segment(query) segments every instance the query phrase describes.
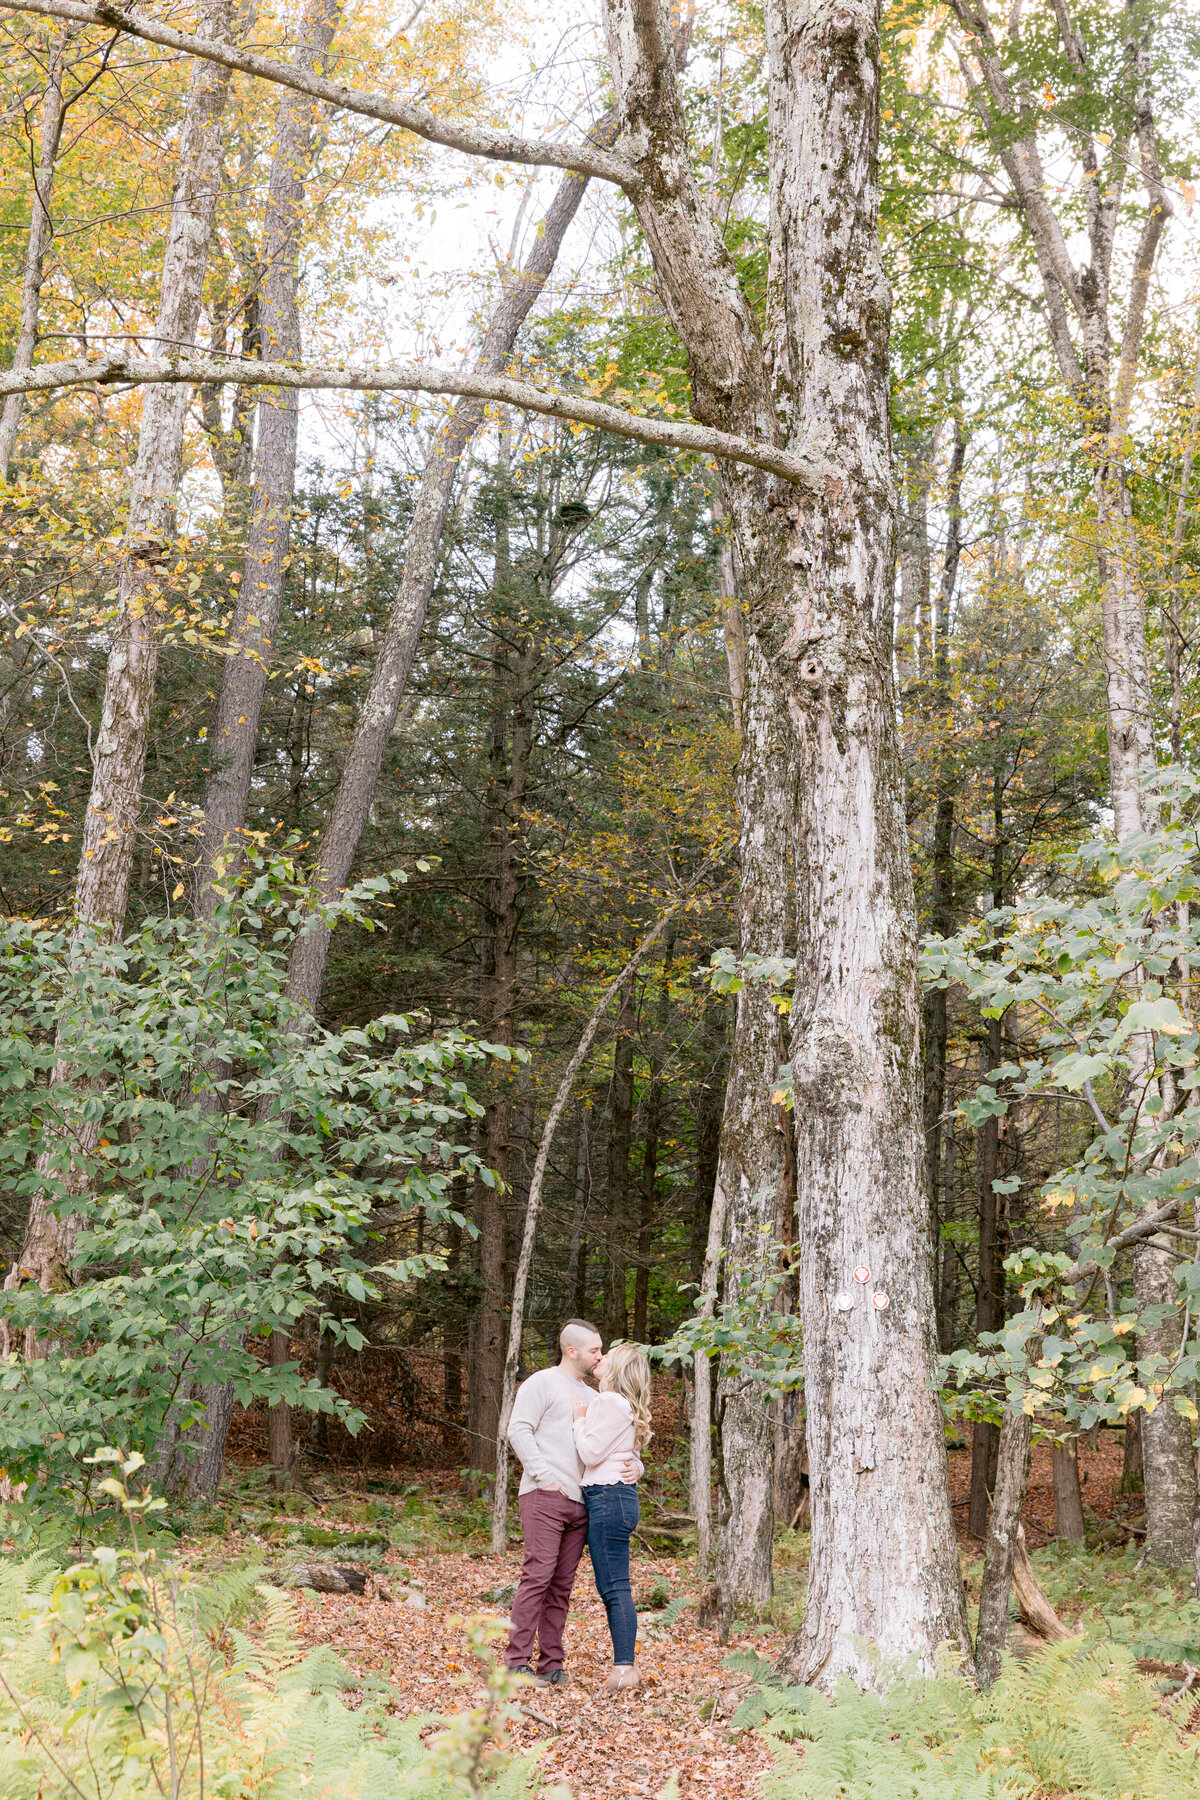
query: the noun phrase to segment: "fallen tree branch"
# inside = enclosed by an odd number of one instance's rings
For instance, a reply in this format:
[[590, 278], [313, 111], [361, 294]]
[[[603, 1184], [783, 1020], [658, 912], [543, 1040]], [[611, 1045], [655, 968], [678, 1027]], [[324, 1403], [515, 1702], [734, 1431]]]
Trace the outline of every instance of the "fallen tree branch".
[[0, 375], [0, 396], [18, 392], [46, 392], [83, 385], [160, 384], [229, 385], [358, 392], [418, 392], [473, 397], [564, 420], [656, 446], [684, 449], [762, 469], [796, 485], [820, 489], [841, 481], [837, 472], [823, 457], [752, 441], [686, 420], [651, 419], [583, 395], [554, 392], [520, 379], [471, 371], [451, 372], [420, 363], [357, 367], [345, 365], [297, 365], [180, 353], [153, 357], [133, 356], [123, 351], [6, 371]]
[[1022, 1621], [1030, 1631], [1048, 1642], [1063, 1641], [1076, 1634], [1061, 1621], [1038, 1582], [1028, 1555], [1023, 1526], [1019, 1525], [1016, 1534], [1012, 1571], [1013, 1587]]
[[523, 1716], [530, 1718], [556, 1734], [561, 1733], [563, 1727], [555, 1721], [535, 1708], [526, 1703], [519, 1703], [519, 1710]]
[[239, 46], [201, 38], [128, 13], [115, 6], [78, 4], [73, 0], [5, 0], [8, 10], [75, 22], [107, 31], [116, 31], [292, 89], [316, 99], [334, 109], [355, 113], [408, 131], [438, 145], [490, 160], [563, 168], [607, 180], [632, 193], [640, 187], [640, 179], [633, 166], [620, 157], [590, 144], [531, 140], [503, 130], [443, 120], [427, 108], [375, 94], [295, 68]]

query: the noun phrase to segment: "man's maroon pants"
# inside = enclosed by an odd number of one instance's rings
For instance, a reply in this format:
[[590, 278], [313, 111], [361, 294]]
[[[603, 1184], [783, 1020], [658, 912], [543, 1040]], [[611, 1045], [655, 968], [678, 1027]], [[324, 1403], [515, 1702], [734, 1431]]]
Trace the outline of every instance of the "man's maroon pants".
[[[519, 1505], [525, 1544], [522, 1570], [511, 1613], [511, 1625], [505, 1659], [508, 1667], [533, 1666], [539, 1674], [559, 1668], [564, 1664], [563, 1635], [573, 1583], [587, 1535], [587, 1507], [560, 1492], [534, 1490], [520, 1496]], [[533, 1664], [534, 1641], [538, 1644], [538, 1662]]]

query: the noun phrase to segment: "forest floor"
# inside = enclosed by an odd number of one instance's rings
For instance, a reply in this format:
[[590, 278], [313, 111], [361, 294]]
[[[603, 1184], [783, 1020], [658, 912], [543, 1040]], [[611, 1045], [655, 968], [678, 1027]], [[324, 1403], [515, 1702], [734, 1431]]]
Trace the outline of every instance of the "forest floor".
[[[539, 1746], [546, 1780], [566, 1782], [577, 1800], [614, 1800], [626, 1796], [657, 1796], [673, 1773], [683, 1800], [741, 1799], [756, 1792], [756, 1777], [771, 1764], [767, 1744], [754, 1733], [740, 1733], [732, 1743], [720, 1718], [708, 1719], [732, 1680], [721, 1666], [733, 1648], [752, 1648], [769, 1657], [783, 1644], [783, 1633], [773, 1629], [738, 1635], [721, 1647], [713, 1631], [701, 1631], [689, 1611], [665, 1635], [638, 1643], [643, 1688], [614, 1702], [601, 1689], [612, 1659], [604, 1615], [584, 1559], [566, 1633], [570, 1687], [532, 1690], [522, 1701], [533, 1713], [513, 1733], [521, 1749]], [[305, 1594], [301, 1601], [302, 1632], [308, 1643], [329, 1643], [354, 1669], [377, 1672], [406, 1692], [412, 1712], [450, 1713], [472, 1703], [478, 1681], [464, 1647], [464, 1622], [469, 1616], [502, 1611], [488, 1596], [517, 1577], [520, 1558], [436, 1553], [405, 1558], [414, 1580], [421, 1583], [430, 1606], [423, 1612], [375, 1598]], [[635, 1567], [635, 1596], [663, 1582], [675, 1593], [689, 1592], [675, 1560], [637, 1557]]]
[[[505, 1558], [489, 1553], [487, 1506], [460, 1493], [458, 1473], [446, 1469], [330, 1470], [311, 1479], [311, 1494], [287, 1496], [287, 1515], [273, 1514], [264, 1468], [240, 1470], [234, 1485], [251, 1499], [220, 1547], [276, 1557], [286, 1542], [298, 1550], [306, 1527], [345, 1529], [376, 1523], [385, 1526], [389, 1542], [363, 1596], [300, 1593], [298, 1603], [303, 1641], [332, 1646], [356, 1672], [379, 1674], [392, 1684], [411, 1713], [446, 1715], [474, 1705], [480, 1675], [466, 1648], [466, 1621], [483, 1614], [501, 1621], [521, 1563], [519, 1541]], [[638, 1642], [643, 1689], [615, 1702], [601, 1692], [611, 1653], [602, 1609], [583, 1559], [566, 1635], [571, 1683], [566, 1690], [532, 1690], [523, 1699], [526, 1715], [514, 1734], [521, 1749], [538, 1748], [547, 1783], [565, 1782], [576, 1800], [623, 1800], [623, 1796], [658, 1796], [674, 1774], [681, 1800], [755, 1800], [772, 1759], [769, 1744], [755, 1732], [730, 1733], [738, 1678], [723, 1666], [735, 1650], [773, 1659], [800, 1618], [808, 1536], [781, 1532], [776, 1545], [776, 1597], [768, 1623], [736, 1625], [728, 1645], [700, 1626], [690, 1604], [671, 1626]], [[1120, 1501], [1114, 1492], [1123, 1456], [1119, 1439], [1103, 1433], [1099, 1449], [1080, 1455], [1092, 1548], [1084, 1550], [1048, 1543], [1055, 1529], [1048, 1450], [1036, 1450], [1025, 1521], [1040, 1576], [1066, 1621], [1106, 1610], [1130, 1613], [1138, 1630], [1157, 1625], [1166, 1599], [1183, 1599], [1185, 1590], [1164, 1589], [1161, 1574], [1134, 1571], [1137, 1549], [1123, 1515], [1140, 1513], [1140, 1500]], [[634, 1590], [640, 1610], [660, 1609], [668, 1597], [694, 1601], [698, 1593], [691, 1556], [655, 1554], [655, 1545], [635, 1543]], [[676, 1454], [649, 1471], [644, 1514], [681, 1504], [682, 1458]], [[976, 1600], [982, 1547], [965, 1540], [965, 1505], [956, 1504], [968, 1590]], [[952, 1498], [965, 1502], [969, 1481], [969, 1451], [951, 1453]], [[424, 1608], [403, 1604], [401, 1582], [424, 1593]]]

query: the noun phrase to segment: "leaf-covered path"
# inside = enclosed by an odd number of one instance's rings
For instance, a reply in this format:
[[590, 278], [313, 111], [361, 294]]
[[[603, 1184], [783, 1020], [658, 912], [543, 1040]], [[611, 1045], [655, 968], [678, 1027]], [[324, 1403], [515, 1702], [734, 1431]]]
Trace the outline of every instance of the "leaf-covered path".
[[[742, 1648], [773, 1656], [781, 1640], [778, 1632], [737, 1639], [722, 1648], [713, 1631], [700, 1631], [692, 1608], [665, 1634], [638, 1643], [644, 1688], [616, 1703], [601, 1693], [610, 1655], [604, 1616], [584, 1558], [566, 1636], [572, 1685], [566, 1690], [532, 1689], [525, 1702], [558, 1730], [531, 1718], [518, 1735], [522, 1748], [542, 1744], [547, 1781], [566, 1781], [577, 1800], [614, 1800], [626, 1796], [656, 1796], [675, 1771], [682, 1800], [738, 1800], [755, 1794], [770, 1757], [761, 1739], [749, 1732], [730, 1743], [720, 1698], [732, 1679], [720, 1666], [731, 1649]], [[428, 1599], [425, 1611], [375, 1596], [302, 1595], [301, 1626], [307, 1642], [331, 1644], [353, 1669], [382, 1674], [407, 1695], [412, 1712], [448, 1713], [470, 1704], [479, 1685], [464, 1647], [463, 1621], [468, 1615], [504, 1609], [484, 1596], [515, 1580], [520, 1558], [454, 1554], [407, 1555], [403, 1563]], [[635, 1565], [634, 1594], [643, 1594], [661, 1580], [675, 1593], [682, 1592], [678, 1563], [641, 1557]], [[714, 1700], [718, 1717], [703, 1717]]]

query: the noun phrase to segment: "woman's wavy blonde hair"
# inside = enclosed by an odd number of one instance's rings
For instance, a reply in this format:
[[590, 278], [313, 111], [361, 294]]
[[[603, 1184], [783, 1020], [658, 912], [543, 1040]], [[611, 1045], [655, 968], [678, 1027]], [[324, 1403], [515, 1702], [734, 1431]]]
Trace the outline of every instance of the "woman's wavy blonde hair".
[[635, 1447], [639, 1452], [648, 1444], [653, 1435], [651, 1423], [651, 1371], [646, 1355], [636, 1344], [622, 1343], [613, 1347], [607, 1354], [604, 1371], [599, 1382], [600, 1392], [614, 1391], [626, 1399], [632, 1407], [635, 1425]]

